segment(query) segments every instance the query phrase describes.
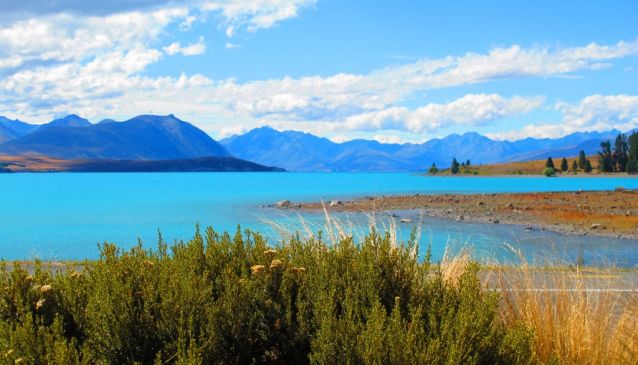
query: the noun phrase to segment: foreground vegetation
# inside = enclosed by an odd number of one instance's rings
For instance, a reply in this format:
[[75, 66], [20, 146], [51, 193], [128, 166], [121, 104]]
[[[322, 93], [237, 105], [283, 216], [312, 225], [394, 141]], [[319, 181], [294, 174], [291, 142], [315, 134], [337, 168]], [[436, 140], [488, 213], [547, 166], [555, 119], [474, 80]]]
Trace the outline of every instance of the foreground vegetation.
[[[247, 231], [219, 235], [209, 228], [202, 235], [198, 230], [192, 240], [169, 246], [160, 238], [157, 250], [146, 250], [140, 245], [127, 252], [109, 244], [102, 245], [100, 259], [65, 268], [36, 265], [32, 268], [4, 264], [0, 270], [0, 361], [13, 364], [129, 363], [184, 364], [219, 363], [339, 363], [388, 364], [430, 363], [441, 364], [577, 363], [636, 362], [636, 323], [624, 317], [637, 307], [614, 306], [622, 302], [614, 297], [598, 302], [585, 291], [575, 293], [587, 301], [517, 290], [523, 285], [539, 284], [536, 278], [529, 282], [507, 270], [491, 270], [501, 287], [487, 288], [478, 264], [471, 263], [466, 253], [432, 266], [429, 259], [417, 260], [418, 243], [414, 240], [398, 246], [391, 234], [372, 232], [359, 243], [344, 235], [326, 243], [321, 235], [306, 239], [294, 236], [277, 247], [269, 247], [261, 235]], [[568, 301], [556, 306], [555, 299]]]

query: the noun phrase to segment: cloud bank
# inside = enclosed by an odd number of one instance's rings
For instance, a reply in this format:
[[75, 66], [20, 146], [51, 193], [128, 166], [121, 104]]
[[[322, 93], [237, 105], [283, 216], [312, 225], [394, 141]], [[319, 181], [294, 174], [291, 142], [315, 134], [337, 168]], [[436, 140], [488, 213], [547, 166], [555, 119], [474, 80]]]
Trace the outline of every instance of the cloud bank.
[[[202, 55], [208, 50], [202, 36], [195, 43], [165, 42], [166, 31], [171, 24], [186, 32], [197, 21], [213, 20], [229, 40], [242, 31], [255, 32], [299, 15], [300, 10], [314, 6], [315, 0], [199, 1], [115, 1], [97, 4], [81, 1], [45, 1], [37, 7], [29, 2], [8, 1], [0, 4], [0, 11], [13, 17], [0, 16], [0, 113], [15, 117], [35, 117], [44, 121], [52, 116], [72, 112], [92, 117], [154, 113], [162, 114], [175, 113], [192, 119], [209, 131], [223, 124], [230, 131], [266, 124], [316, 131], [346, 132], [357, 131], [371, 132], [391, 130], [414, 133], [429, 133], [454, 125], [483, 126], [511, 116], [524, 114], [544, 106], [544, 96], [532, 95], [504, 96], [493, 93], [476, 93], [437, 103], [424, 103], [419, 107], [406, 107], [405, 102], [415, 95], [434, 90], [491, 82], [497, 80], [571, 76], [580, 71], [594, 71], [612, 67], [616, 60], [638, 55], [638, 41], [625, 41], [604, 45], [593, 43], [577, 47], [520, 46], [496, 47], [484, 53], [471, 52], [439, 58], [428, 58], [375, 70], [366, 74], [341, 73], [325, 76], [288, 77], [240, 82], [233, 79], [216, 80], [200, 74], [183, 73], [179, 77], [147, 76], [149, 67], [169, 57]], [[610, 96], [592, 95], [576, 105], [562, 103], [552, 106], [564, 116], [561, 125], [547, 123], [521, 130], [520, 134], [544, 136], [591, 128], [630, 127], [636, 124], [636, 97], [627, 95]], [[235, 42], [226, 42], [226, 48], [237, 47]], [[228, 120], [237, 124], [228, 128]]]

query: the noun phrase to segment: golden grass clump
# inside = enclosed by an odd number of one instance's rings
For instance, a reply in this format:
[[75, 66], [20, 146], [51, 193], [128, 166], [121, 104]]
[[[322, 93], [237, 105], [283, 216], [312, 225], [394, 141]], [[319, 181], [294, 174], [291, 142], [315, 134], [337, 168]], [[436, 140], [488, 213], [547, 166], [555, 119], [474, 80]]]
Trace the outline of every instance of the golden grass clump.
[[638, 364], [638, 302], [634, 285], [625, 279], [614, 268], [591, 270], [572, 270], [563, 266], [553, 268], [532, 266], [524, 261], [519, 267], [496, 267], [496, 279], [501, 297], [501, 318], [508, 325], [512, 326], [522, 323], [530, 327], [534, 332], [534, 352], [536, 360], [541, 363], [580, 364]]

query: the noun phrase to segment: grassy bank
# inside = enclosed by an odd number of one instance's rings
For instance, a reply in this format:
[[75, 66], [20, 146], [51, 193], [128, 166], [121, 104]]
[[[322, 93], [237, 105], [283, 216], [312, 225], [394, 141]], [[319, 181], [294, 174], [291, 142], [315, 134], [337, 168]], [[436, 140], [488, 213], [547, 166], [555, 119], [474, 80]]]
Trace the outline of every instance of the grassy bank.
[[145, 250], [141, 245], [127, 252], [107, 243], [101, 247], [101, 259], [56, 270], [36, 264], [31, 273], [18, 265], [4, 265], [0, 271], [0, 359], [7, 363], [36, 364], [105, 363], [164, 363], [187, 364], [214, 363], [353, 363], [376, 364], [442, 363], [468, 364], [519, 363], [627, 363], [638, 361], [635, 314], [637, 306], [621, 297], [602, 295], [596, 298], [585, 290], [536, 294], [522, 289], [544, 285], [536, 277], [530, 282], [525, 275], [533, 270], [489, 270], [488, 281], [466, 253], [446, 258], [436, 265], [416, 259], [417, 241], [397, 244], [390, 233], [373, 232], [359, 243], [342, 234], [328, 243], [320, 236], [303, 240], [295, 236], [277, 247], [270, 247], [259, 234], [238, 231], [233, 236], [208, 230], [196, 233], [192, 241], [168, 245], [161, 240], [155, 250]]
[[[542, 159], [538, 160], [520, 161], [512, 162], [485, 164], [481, 164], [465, 166], [460, 166], [458, 174], [452, 174], [449, 168], [440, 170], [435, 174], [429, 174], [432, 175], [457, 176], [520, 176], [531, 175], [542, 176], [546, 165], [547, 159]], [[556, 176], [568, 177], [573, 176], [630, 176], [625, 173], [601, 173], [598, 168], [594, 168], [591, 172], [587, 173], [580, 167], [574, 171], [572, 167], [573, 162], [577, 160], [577, 157], [567, 157], [569, 167], [568, 171], [561, 171], [560, 166], [561, 158], [555, 158], [554, 162], [556, 166]], [[597, 158], [595, 155], [586, 157], [596, 164]]]

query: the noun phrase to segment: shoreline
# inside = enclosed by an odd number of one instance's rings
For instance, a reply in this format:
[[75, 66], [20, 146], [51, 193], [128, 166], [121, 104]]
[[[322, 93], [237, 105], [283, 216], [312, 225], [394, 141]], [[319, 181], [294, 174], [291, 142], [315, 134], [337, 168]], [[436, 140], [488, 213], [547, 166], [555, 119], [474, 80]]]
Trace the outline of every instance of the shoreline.
[[[328, 212], [344, 212], [377, 213], [403, 211], [417, 212], [425, 217], [431, 217], [464, 222], [494, 224], [506, 224], [523, 226], [528, 230], [544, 230], [573, 235], [584, 235], [625, 239], [638, 239], [638, 190], [626, 190], [621, 188], [611, 191], [582, 191], [560, 192], [523, 193], [475, 194], [406, 195], [367, 197], [343, 201], [292, 203], [275, 205], [280, 209], [296, 209], [304, 211], [321, 211], [325, 208]], [[404, 223], [411, 223], [411, 219], [394, 216]]]

